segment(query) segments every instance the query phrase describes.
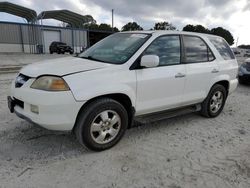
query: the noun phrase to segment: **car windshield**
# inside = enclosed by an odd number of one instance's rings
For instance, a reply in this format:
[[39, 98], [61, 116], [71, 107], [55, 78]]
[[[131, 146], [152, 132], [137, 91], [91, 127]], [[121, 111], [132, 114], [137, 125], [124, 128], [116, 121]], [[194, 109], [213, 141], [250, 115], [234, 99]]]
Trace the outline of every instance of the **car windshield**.
[[147, 34], [137, 33], [117, 33], [112, 35], [111, 35], [94, 45], [90, 48], [78, 56], [78, 57], [93, 60], [114, 64], [122, 64], [129, 60], [132, 55], [146, 42], [151, 35]]

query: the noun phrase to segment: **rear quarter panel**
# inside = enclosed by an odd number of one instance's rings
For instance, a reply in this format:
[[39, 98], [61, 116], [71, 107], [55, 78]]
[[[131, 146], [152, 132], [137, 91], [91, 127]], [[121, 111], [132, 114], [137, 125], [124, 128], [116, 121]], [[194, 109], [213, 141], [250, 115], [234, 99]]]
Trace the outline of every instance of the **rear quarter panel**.
[[226, 60], [224, 60], [217, 50], [207, 37], [204, 37], [205, 40], [213, 52], [216, 58], [217, 63], [219, 72], [215, 74], [214, 75], [211, 80], [211, 82], [207, 90], [207, 95], [210, 90], [212, 86], [216, 83], [220, 81], [228, 81], [229, 83], [234, 82], [234, 83], [237, 82], [238, 67], [238, 63], [236, 59]]

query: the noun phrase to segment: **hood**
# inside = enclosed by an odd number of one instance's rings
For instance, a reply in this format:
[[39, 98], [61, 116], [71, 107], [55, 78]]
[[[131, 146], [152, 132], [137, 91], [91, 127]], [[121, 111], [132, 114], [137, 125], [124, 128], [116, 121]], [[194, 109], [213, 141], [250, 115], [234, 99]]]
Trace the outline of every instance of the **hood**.
[[85, 59], [74, 57], [66, 57], [62, 58], [59, 58], [35, 63], [28, 65], [21, 69], [20, 73], [32, 77], [37, 77], [43, 75], [50, 75], [63, 76], [69, 74], [73, 74], [73, 73], [89, 71], [103, 68], [107, 67], [112, 66], [111, 64], [103, 63], [102, 63], [95, 61]]

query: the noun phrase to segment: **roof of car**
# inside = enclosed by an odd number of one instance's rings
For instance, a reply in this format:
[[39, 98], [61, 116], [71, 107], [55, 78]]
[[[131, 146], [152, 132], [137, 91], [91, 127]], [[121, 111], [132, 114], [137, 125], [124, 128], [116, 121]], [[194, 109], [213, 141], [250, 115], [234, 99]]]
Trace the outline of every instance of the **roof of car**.
[[177, 34], [188, 35], [203, 36], [216, 37], [220, 37], [218, 36], [217, 36], [209, 34], [200, 33], [194, 32], [178, 31], [170, 30], [148, 30], [144, 31], [126, 31], [121, 33], [135, 33], [148, 34], [157, 35], [172, 34]]

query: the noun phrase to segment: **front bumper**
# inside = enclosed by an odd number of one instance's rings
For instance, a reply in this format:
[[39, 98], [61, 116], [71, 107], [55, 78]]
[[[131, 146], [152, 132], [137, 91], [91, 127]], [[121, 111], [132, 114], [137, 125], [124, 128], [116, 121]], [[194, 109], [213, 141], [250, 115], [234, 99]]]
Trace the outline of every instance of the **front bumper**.
[[[43, 127], [50, 130], [69, 131], [73, 129], [78, 113], [84, 102], [79, 102], [75, 100], [71, 92], [72, 91], [49, 92], [30, 88], [30, 85], [33, 83], [34, 79], [30, 79], [20, 88], [16, 88], [13, 81], [11, 88], [11, 93], [10, 98], [14, 101], [13, 107], [13, 111], [20, 117]], [[32, 112], [32, 106], [36, 106], [39, 112], [37, 113]], [[10, 101], [9, 106], [10, 108]]]

